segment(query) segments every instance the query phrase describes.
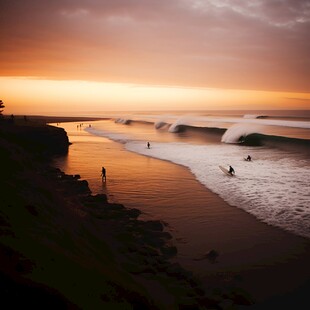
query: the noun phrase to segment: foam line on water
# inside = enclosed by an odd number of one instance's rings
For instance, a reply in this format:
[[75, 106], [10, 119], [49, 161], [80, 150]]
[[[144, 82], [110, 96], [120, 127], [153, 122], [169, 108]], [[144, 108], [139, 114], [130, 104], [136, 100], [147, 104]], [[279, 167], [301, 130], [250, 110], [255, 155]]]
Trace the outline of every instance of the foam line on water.
[[[206, 123], [206, 127], [216, 127], [216, 124], [228, 123], [234, 124], [238, 123], [245, 124], [261, 125], [276, 126], [297, 128], [310, 129], [310, 121], [294, 121], [286, 120], [264, 119], [262, 115], [252, 115], [248, 114], [238, 118], [229, 117], [201, 116], [193, 115], [189, 115], [178, 116], [176, 115], [167, 115], [164, 117], [164, 121], [171, 124], [169, 131], [172, 132], [177, 132], [180, 125], [188, 125], [195, 126], [195, 123], [199, 123], [200, 127], [202, 123]], [[117, 122], [124, 123], [132, 121], [151, 121], [155, 123], [159, 121], [163, 121], [163, 115], [131, 115], [117, 119], [116, 120]]]
[[215, 124], [220, 123], [230, 123], [234, 124], [238, 123], [243, 124], [264, 125], [275, 126], [298, 128], [310, 129], [310, 121], [296, 121], [274, 120], [270, 119], [250, 118], [235, 118], [223, 117], [219, 118], [215, 117], [192, 117], [188, 116], [186, 117], [182, 117], [176, 120], [171, 126], [170, 132], [176, 131], [176, 127], [180, 125], [185, 125], [194, 124], [195, 122], [204, 123], [202, 122]]
[[125, 143], [130, 140], [130, 137], [124, 134], [111, 132], [112, 131], [106, 131], [101, 129], [97, 129], [93, 127], [86, 127], [84, 130], [96, 136], [98, 136], [105, 137], [117, 142], [121, 143]]

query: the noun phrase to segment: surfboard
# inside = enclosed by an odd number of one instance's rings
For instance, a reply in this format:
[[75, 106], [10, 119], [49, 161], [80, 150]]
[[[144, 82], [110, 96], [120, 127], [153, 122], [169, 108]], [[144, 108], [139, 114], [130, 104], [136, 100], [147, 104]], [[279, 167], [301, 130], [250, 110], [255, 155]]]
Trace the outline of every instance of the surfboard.
[[222, 166], [219, 166], [219, 167], [222, 171], [223, 172], [227, 175], [230, 176], [234, 176], [230, 173], [228, 172], [230, 171]]

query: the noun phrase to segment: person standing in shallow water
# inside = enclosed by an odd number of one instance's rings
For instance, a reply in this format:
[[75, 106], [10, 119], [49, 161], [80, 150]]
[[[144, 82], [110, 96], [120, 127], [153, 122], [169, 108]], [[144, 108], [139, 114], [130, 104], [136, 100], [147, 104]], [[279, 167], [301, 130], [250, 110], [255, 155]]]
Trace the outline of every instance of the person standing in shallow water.
[[103, 166], [102, 169], [102, 174], [101, 172], [102, 181], [106, 181], [106, 170]]
[[151, 143], [147, 142], [147, 148], [150, 149], [150, 144]]

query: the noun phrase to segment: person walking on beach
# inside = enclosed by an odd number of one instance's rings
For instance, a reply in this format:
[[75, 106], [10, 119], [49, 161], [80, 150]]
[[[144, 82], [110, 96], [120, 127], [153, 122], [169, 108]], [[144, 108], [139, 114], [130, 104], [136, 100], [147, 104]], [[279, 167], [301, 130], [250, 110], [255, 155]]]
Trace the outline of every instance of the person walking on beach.
[[102, 169], [102, 174], [101, 172], [102, 181], [106, 181], [106, 170], [103, 166]]
[[246, 161], [251, 161], [251, 156], [249, 154], [246, 159]]
[[150, 144], [151, 143], [147, 142], [147, 148], [150, 149]]
[[229, 166], [229, 173], [232, 175], [236, 174], [235, 173], [235, 171], [232, 166]]

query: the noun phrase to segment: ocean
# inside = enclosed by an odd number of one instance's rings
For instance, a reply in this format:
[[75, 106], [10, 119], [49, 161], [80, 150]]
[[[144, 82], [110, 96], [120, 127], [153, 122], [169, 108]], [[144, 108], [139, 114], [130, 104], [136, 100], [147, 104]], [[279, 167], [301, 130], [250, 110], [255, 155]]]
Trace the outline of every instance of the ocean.
[[[193, 262], [198, 271], [203, 269], [207, 272], [221, 268], [255, 264], [259, 261], [268, 261], [276, 250], [279, 257], [293, 251], [289, 248], [290, 236], [296, 236], [306, 240], [310, 238], [310, 111], [196, 111], [192, 112], [168, 111], [164, 112], [116, 112], [89, 114], [82, 115], [101, 117], [106, 119], [84, 123], [64, 123], [58, 124], [67, 131], [71, 144], [68, 156], [57, 158], [54, 165], [71, 174], [80, 174], [82, 178], [87, 180], [93, 193], [106, 193], [111, 202], [123, 203], [126, 207], [139, 208], [143, 213], [142, 219], [159, 219], [166, 223], [178, 247], [179, 257], [184, 265], [193, 267]], [[213, 248], [222, 254], [217, 265], [208, 264], [198, 259]], [[226, 167], [232, 166], [236, 173], [234, 177], [227, 176], [220, 170], [219, 165]], [[107, 169], [107, 182], [102, 184], [100, 176], [102, 165]], [[243, 160], [249, 155], [253, 158], [251, 162]], [[146, 148], [149, 141], [151, 148]]]

